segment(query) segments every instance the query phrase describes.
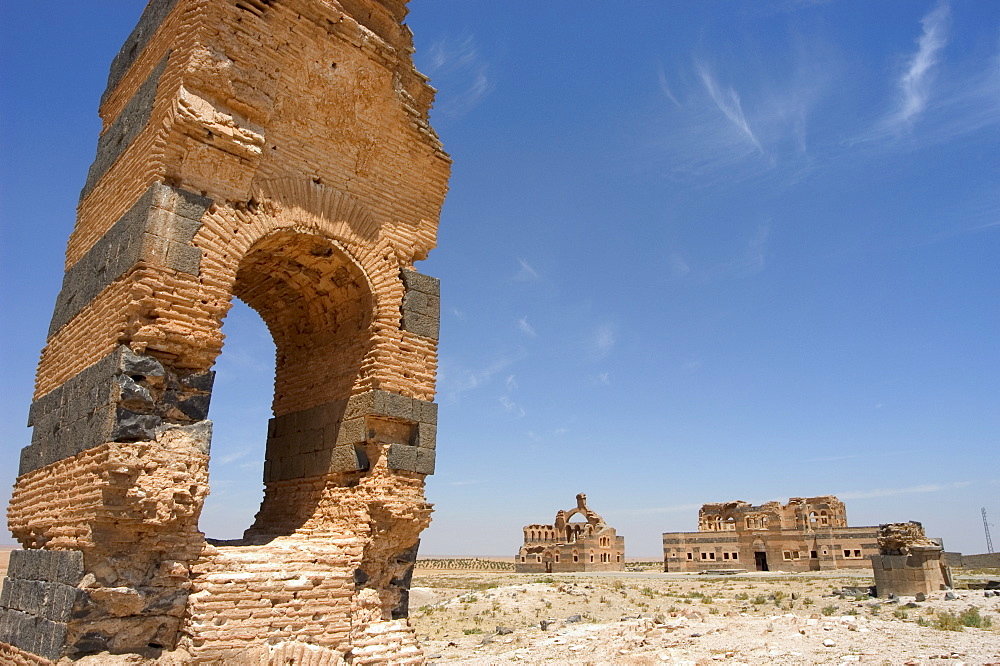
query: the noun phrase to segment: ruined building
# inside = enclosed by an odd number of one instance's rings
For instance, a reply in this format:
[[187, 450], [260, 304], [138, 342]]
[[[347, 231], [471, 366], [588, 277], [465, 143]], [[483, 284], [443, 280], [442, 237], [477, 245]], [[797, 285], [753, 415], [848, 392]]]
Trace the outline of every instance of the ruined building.
[[516, 572], [620, 571], [624, 569], [624, 537], [616, 536], [615, 529], [607, 526], [602, 517], [587, 507], [585, 494], [581, 493], [576, 496], [577, 506], [569, 511], [559, 510], [552, 525], [532, 524], [524, 527], [524, 545], [520, 548], [515, 564]]
[[850, 568], [866, 568], [870, 566], [869, 557], [877, 552], [877, 527], [848, 527], [844, 503], [832, 495], [807, 498], [792, 498], [783, 506], [777, 502], [769, 502], [756, 507], [742, 501], [706, 504], [700, 509], [698, 532], [663, 533], [664, 571], [705, 571], [727, 569], [741, 569], [763, 571], [811, 571]]
[[[420, 533], [430, 522], [431, 506], [423, 499], [424, 478], [434, 470], [439, 282], [413, 269], [434, 246], [451, 163], [427, 119], [434, 91], [414, 67], [405, 0], [152, 0], [113, 63], [99, 110], [103, 125], [68, 243], [64, 279], [40, 361], [30, 413], [31, 443], [23, 449], [7, 525], [24, 549], [13, 553], [0, 600], [0, 663], [36, 663], [99, 652], [138, 653], [185, 650], [192, 662], [239, 663], [417, 663], [423, 656], [406, 618], [408, 587]], [[259, 426], [267, 441], [262, 504], [243, 541], [210, 546], [197, 525], [209, 483], [213, 365], [223, 346], [222, 323], [234, 297], [246, 302], [262, 316], [277, 346], [272, 420]]]
[[878, 551], [871, 558], [877, 594], [881, 597], [927, 594], [953, 586], [950, 568], [946, 564], [942, 545], [939, 540], [927, 538], [920, 522], [881, 524], [878, 529]]

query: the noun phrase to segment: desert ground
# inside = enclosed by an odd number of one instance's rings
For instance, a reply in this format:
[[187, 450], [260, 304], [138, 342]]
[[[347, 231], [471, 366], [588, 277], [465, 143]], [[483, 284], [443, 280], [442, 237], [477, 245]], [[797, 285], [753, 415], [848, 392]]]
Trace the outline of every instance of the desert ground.
[[[942, 591], [921, 602], [905, 597], [894, 602], [838, 592], [845, 587], [865, 587], [874, 583], [869, 573], [753, 573], [723, 576], [663, 573], [652, 563], [625, 573], [519, 574], [508, 572], [417, 568], [410, 599], [410, 617], [431, 662], [462, 664], [548, 663], [571, 664], [854, 664], [1000, 664], [1000, 597], [981, 589], [957, 589], [948, 601]], [[1000, 572], [974, 572], [958, 575], [959, 587], [1000, 579]]]
[[[610, 573], [526, 574], [486, 569], [481, 559], [474, 568], [429, 568], [426, 562], [414, 574], [410, 600], [410, 616], [430, 663], [481, 665], [516, 663], [657, 665], [662, 664], [845, 664], [914, 665], [1000, 664], [1000, 591], [974, 589], [1000, 577], [1000, 570], [957, 572], [954, 600], [939, 591], [921, 602], [907, 596], [892, 602], [842, 591], [845, 587], [862, 588], [872, 584], [871, 576], [862, 572], [793, 574], [777, 572], [730, 575], [665, 574], [653, 563], [630, 566], [631, 571]], [[9, 550], [0, 548], [0, 577], [6, 572]]]

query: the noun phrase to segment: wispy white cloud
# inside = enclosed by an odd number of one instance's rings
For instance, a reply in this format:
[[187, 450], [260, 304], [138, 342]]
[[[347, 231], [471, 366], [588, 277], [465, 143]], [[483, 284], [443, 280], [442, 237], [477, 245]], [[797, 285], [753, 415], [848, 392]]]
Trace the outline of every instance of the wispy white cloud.
[[742, 260], [738, 262], [736, 267], [742, 275], [753, 275], [763, 270], [766, 266], [767, 260], [766, 256], [768, 240], [771, 232], [771, 225], [769, 221], [760, 224], [750, 238], [746, 246], [746, 253]]
[[518, 352], [513, 354], [499, 357], [484, 367], [478, 368], [456, 368], [447, 363], [443, 362], [438, 374], [438, 378], [442, 394], [447, 396], [451, 399], [457, 399], [463, 393], [478, 389], [491, 383], [496, 376], [524, 356], [523, 352]]
[[540, 276], [539, 273], [528, 263], [526, 259], [520, 258], [518, 261], [519, 268], [513, 279], [520, 282], [539, 280]]
[[672, 277], [675, 279], [681, 278], [687, 275], [691, 270], [690, 266], [680, 254], [676, 252], [671, 252], [668, 256], [667, 260], [668, 268]]
[[477, 106], [492, 92], [494, 85], [489, 72], [489, 65], [482, 57], [474, 36], [469, 35], [459, 40], [442, 40], [432, 45], [428, 50], [426, 72], [435, 81], [440, 90], [435, 108], [444, 115], [456, 117], [465, 115]]
[[228, 465], [245, 457], [250, 453], [246, 450], [236, 451], [220, 456], [213, 455], [212, 460], [213, 465]]
[[678, 107], [682, 106], [671, 90], [661, 62], [658, 67], [658, 77], [660, 88], [664, 95]]
[[910, 494], [938, 492], [963, 488], [971, 485], [970, 482], [958, 482], [949, 484], [926, 484], [901, 488], [882, 488], [863, 491], [843, 492], [835, 493], [842, 500], [851, 500], [877, 498]]
[[760, 142], [749, 125], [744, 114], [740, 97], [734, 88], [730, 87], [723, 89], [719, 86], [710, 70], [703, 63], [698, 63], [695, 68], [706, 90], [715, 104], [732, 125], [738, 129], [753, 145], [759, 151], [763, 152]]
[[600, 359], [605, 357], [614, 349], [616, 342], [616, 337], [614, 325], [609, 324], [602, 324], [593, 331], [587, 343], [590, 353], [593, 359]]
[[511, 374], [506, 377], [504, 384], [505, 394], [500, 396], [498, 399], [505, 411], [512, 414], [518, 418], [523, 417], [526, 413], [522, 406], [513, 399], [511, 395], [518, 389], [518, 384], [516, 380], [515, 375]]
[[777, 175], [787, 180], [798, 180], [812, 168], [808, 147], [809, 117], [829, 91], [839, 69], [837, 58], [814, 40], [799, 37], [792, 46], [789, 71], [780, 73], [764, 72], [748, 75], [736, 84], [723, 84], [720, 76], [707, 60], [695, 60], [689, 77], [679, 77], [682, 85], [670, 86], [661, 67], [657, 73], [660, 92], [670, 102], [664, 109], [666, 129], [658, 140], [648, 142], [650, 149], [661, 151], [652, 160], [666, 165], [668, 177], [711, 187], [723, 180], [729, 182], [774, 174], [775, 167], [783, 167]]
[[481, 480], [470, 479], [468, 480], [462, 480], [449, 482], [449, 486], [457, 486], [476, 485], [484, 482]]
[[523, 316], [518, 322], [518, 329], [523, 333], [531, 337], [537, 337], [537, 333], [528, 321], [527, 316]]
[[498, 399], [504, 410], [519, 418], [525, 416], [526, 413], [522, 406], [507, 396], [500, 396]]
[[975, 67], [971, 69], [967, 66], [953, 73], [946, 85], [938, 86], [943, 89], [938, 99], [925, 113], [933, 123], [925, 129], [924, 143], [937, 144], [950, 141], [957, 137], [970, 134], [1000, 123], [1000, 53], [996, 53], [984, 62], [974, 61]]
[[464, 311], [453, 307], [451, 310], [452, 315], [457, 319], [461, 321], [467, 321], [467, 316]]
[[599, 383], [603, 385], [610, 385], [611, 381], [610, 380], [610, 373], [606, 372], [601, 372], [597, 378]]
[[947, 29], [950, 17], [950, 7], [944, 2], [939, 2], [937, 6], [922, 19], [923, 31], [918, 41], [918, 49], [909, 60], [907, 68], [902, 74], [897, 84], [900, 94], [899, 106], [888, 119], [889, 126], [909, 126], [926, 108], [931, 93], [932, 75], [940, 53], [947, 43]]
[[970, 57], [964, 61], [954, 62], [944, 59], [944, 53], [949, 44], [950, 6], [942, 0], [921, 20], [922, 28], [916, 50], [907, 60], [906, 66], [895, 82], [897, 93], [895, 106], [869, 130], [845, 142], [848, 147], [869, 144], [883, 148], [910, 150], [946, 143], [1000, 123], [1000, 53], [994, 52], [991, 57]]

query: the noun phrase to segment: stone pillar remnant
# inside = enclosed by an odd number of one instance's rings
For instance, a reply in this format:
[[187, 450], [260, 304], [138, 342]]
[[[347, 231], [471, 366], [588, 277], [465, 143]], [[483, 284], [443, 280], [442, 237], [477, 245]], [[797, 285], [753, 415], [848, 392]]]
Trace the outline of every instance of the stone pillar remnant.
[[924, 527], [918, 522], [880, 524], [878, 538], [879, 552], [871, 557], [877, 593], [879, 597], [900, 596], [914, 596], [950, 588], [952, 584], [951, 572], [945, 561], [941, 544], [925, 536]]
[[[103, 125], [66, 251], [66, 273], [40, 360], [29, 418], [34, 434], [22, 453], [7, 524], [24, 549], [13, 554], [0, 601], [0, 662], [35, 663], [108, 651], [147, 654], [184, 649], [193, 661], [309, 659], [311, 663], [416, 663], [423, 658], [406, 618], [407, 591], [420, 531], [429, 524], [431, 507], [423, 497], [424, 478], [434, 471], [439, 284], [413, 267], [433, 249], [451, 164], [427, 118], [435, 92], [412, 64], [412, 35], [404, 23], [406, 0], [152, 0], [113, 63], [99, 109]], [[264, 502], [242, 541], [208, 544], [197, 523], [209, 485], [213, 365], [223, 345], [222, 322], [235, 296], [259, 312], [277, 348], [272, 420], [260, 428], [267, 441]]]

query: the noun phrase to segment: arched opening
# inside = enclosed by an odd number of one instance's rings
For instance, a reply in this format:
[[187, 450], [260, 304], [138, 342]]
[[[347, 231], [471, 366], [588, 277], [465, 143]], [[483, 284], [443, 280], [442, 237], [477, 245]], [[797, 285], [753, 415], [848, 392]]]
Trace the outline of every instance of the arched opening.
[[[266, 440], [263, 470], [264, 496], [253, 522], [243, 535], [247, 538], [268, 538], [292, 533], [314, 517], [323, 485], [302, 483], [302, 479], [330, 474], [333, 453], [347, 400], [351, 395], [370, 345], [373, 298], [363, 271], [331, 241], [317, 234], [284, 229], [273, 233], [256, 242], [240, 261], [232, 294], [259, 314], [271, 336], [274, 347], [272, 414], [266, 428], [258, 421], [257, 441]], [[255, 475], [247, 470], [245, 478], [260, 477], [259, 467]]]

